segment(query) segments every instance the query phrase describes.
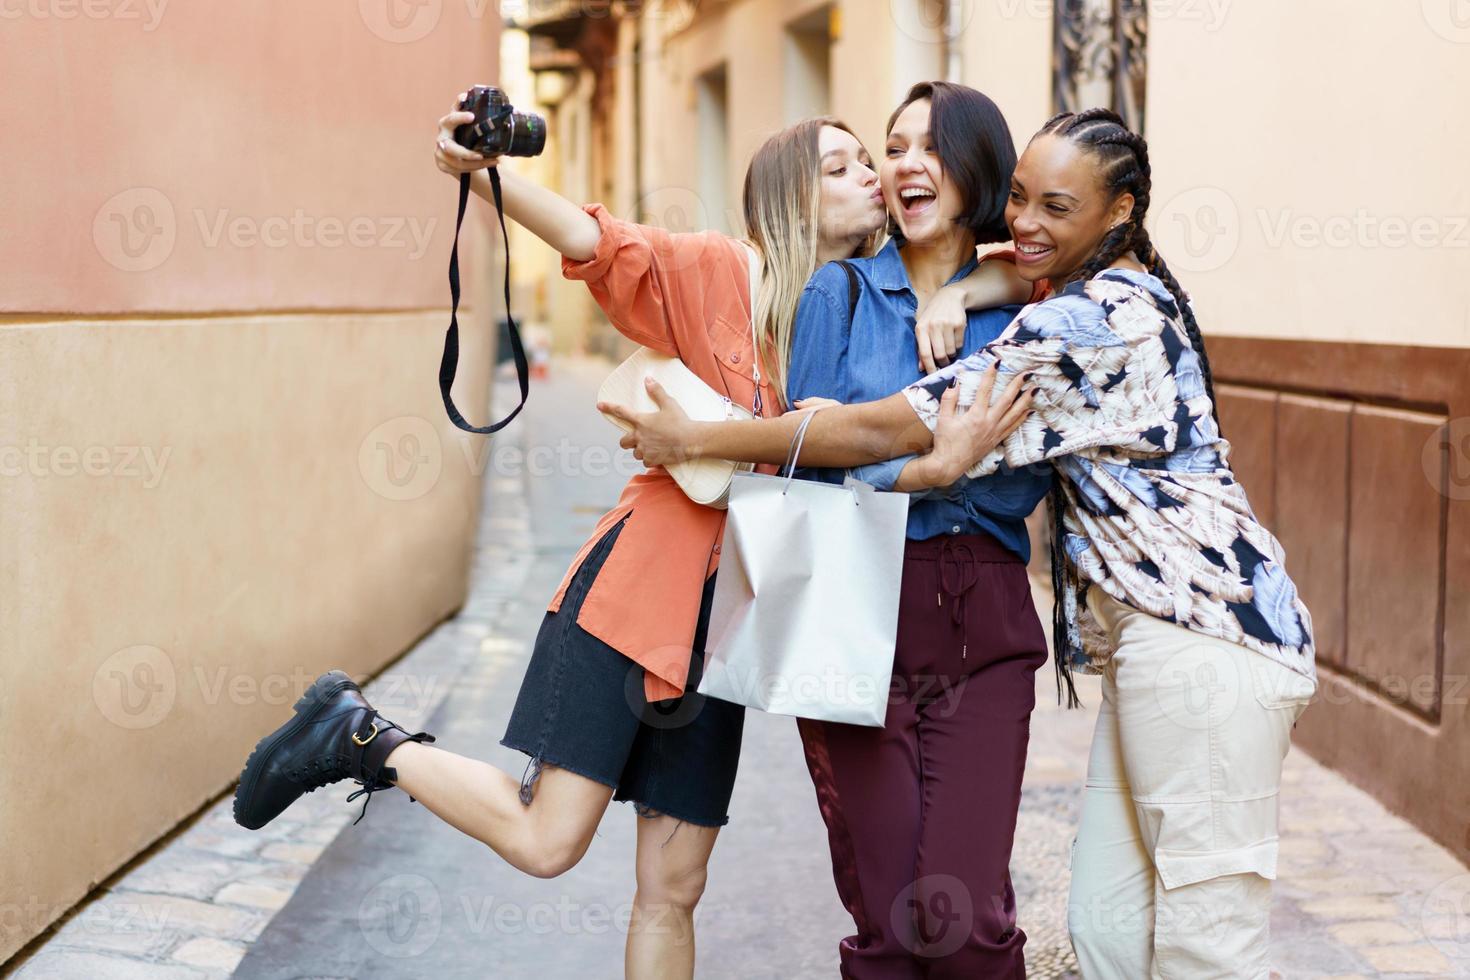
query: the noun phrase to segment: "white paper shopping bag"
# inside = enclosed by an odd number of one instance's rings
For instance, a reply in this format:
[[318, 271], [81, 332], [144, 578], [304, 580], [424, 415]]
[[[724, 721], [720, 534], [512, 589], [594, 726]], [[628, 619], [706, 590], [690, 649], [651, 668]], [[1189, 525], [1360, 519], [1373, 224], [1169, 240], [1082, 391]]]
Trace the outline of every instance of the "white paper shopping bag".
[[851, 479], [843, 486], [794, 480], [787, 476], [739, 473], [733, 478], [699, 693], [774, 713], [871, 726], [884, 724], [892, 674], [909, 499], [907, 494], [881, 492]]

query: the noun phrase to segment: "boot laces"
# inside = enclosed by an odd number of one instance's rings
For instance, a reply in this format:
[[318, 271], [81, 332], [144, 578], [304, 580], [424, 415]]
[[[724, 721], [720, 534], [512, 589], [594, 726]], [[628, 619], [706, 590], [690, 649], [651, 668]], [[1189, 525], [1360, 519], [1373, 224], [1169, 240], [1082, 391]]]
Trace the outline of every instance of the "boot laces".
[[[354, 780], [361, 788], [348, 795], [345, 802], [350, 803], [360, 796], [365, 796], [362, 809], [357, 819], [352, 822], [354, 826], [364, 817], [372, 794], [380, 790], [393, 788], [396, 783], [382, 775], [381, 767], [371, 772], [364, 771], [362, 780], [353, 776]], [[422, 743], [435, 741], [435, 737], [425, 732], [409, 734], [400, 726], [379, 716], [377, 709], [371, 708], [357, 727], [359, 732], [371, 731], [376, 723], [380, 731], [373, 738], [381, 737], [387, 730], [397, 730], [405, 733], [407, 741], [414, 741]], [[342, 772], [343, 777], [352, 775], [350, 769], [350, 760], [340, 757], [346, 765]], [[410, 796], [411, 803], [414, 797]]]

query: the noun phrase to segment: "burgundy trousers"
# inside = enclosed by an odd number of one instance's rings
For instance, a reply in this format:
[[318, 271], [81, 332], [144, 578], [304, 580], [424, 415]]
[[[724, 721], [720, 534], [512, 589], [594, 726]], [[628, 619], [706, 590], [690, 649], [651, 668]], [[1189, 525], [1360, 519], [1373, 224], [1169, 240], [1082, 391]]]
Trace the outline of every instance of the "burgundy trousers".
[[1046, 661], [1046, 640], [1032, 600], [1024, 563], [992, 537], [978, 533], [907, 542], [903, 574], [893, 683], [883, 729], [800, 719], [799, 729], [829, 839], [837, 890], [857, 929], [840, 943], [841, 974], [848, 980], [907, 980], [911, 978], [1024, 978], [1024, 933], [1017, 927], [1015, 898], [1008, 872], [1034, 700], [1034, 672]]

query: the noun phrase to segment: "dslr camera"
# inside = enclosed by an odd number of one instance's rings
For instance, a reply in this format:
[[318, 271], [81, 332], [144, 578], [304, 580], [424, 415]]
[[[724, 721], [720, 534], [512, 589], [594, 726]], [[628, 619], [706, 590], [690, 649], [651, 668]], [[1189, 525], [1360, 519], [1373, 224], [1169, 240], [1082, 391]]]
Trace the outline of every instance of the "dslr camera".
[[474, 86], [460, 105], [460, 110], [474, 113], [475, 121], [458, 126], [453, 134], [456, 142], [468, 149], [488, 157], [499, 156], [532, 157], [543, 153], [546, 137], [546, 121], [537, 114], [516, 112], [503, 91], [493, 86]]

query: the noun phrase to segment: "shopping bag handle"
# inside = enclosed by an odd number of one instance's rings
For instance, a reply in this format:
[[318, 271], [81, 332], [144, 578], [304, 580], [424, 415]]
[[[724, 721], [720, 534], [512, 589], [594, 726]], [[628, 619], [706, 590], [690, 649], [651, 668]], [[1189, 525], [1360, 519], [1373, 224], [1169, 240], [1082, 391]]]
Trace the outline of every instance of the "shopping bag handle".
[[785, 463], [782, 468], [787, 474], [786, 482], [783, 486], [782, 492], [784, 496], [794, 476], [796, 465], [806, 432], [815, 414], [820, 408], [810, 410], [801, 421], [793, 437]]
[[[821, 405], [808, 411], [805, 417], [801, 421], [796, 432], [793, 437], [792, 444], [783, 468], [788, 473], [781, 494], [785, 496], [793, 478], [801, 448], [804, 442], [806, 432], [816, 412], [827, 406]], [[860, 506], [860, 497], [857, 486], [853, 480], [849, 479], [854, 504]]]

